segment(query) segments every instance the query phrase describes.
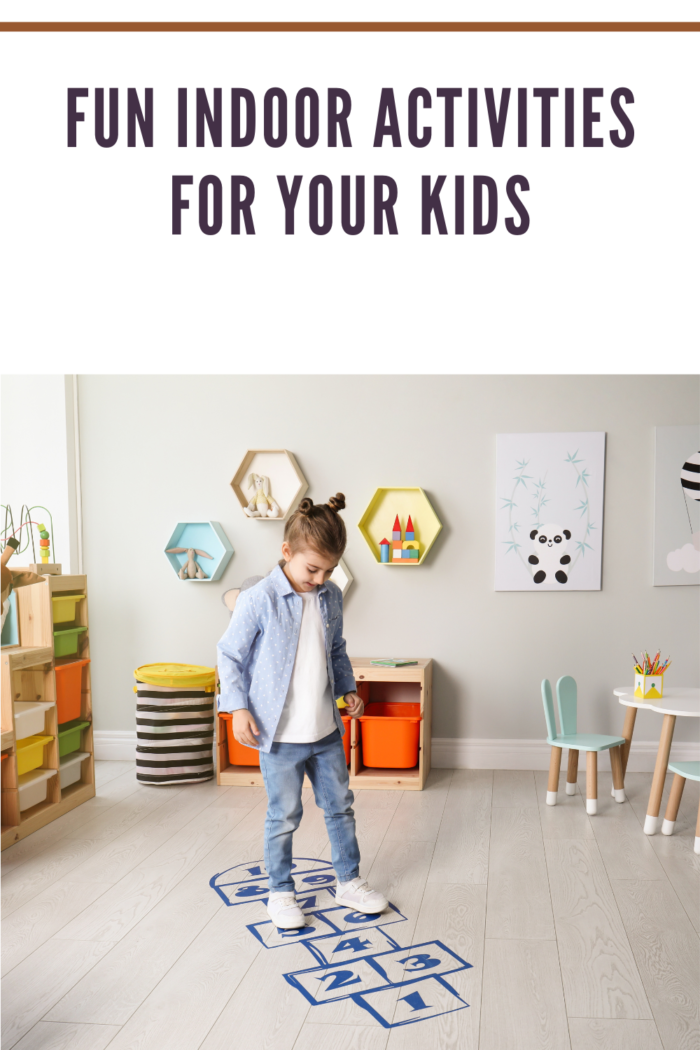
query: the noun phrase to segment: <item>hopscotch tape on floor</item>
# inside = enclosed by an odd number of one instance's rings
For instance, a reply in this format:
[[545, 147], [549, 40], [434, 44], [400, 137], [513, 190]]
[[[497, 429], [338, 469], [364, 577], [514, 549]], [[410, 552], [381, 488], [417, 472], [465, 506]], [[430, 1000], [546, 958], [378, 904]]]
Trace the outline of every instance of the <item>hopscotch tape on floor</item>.
[[[384, 1028], [394, 1028], [467, 1008], [468, 1004], [447, 981], [447, 976], [473, 967], [438, 939], [402, 947], [396, 938], [407, 919], [393, 903], [382, 913], [370, 915], [335, 904], [335, 875], [330, 862], [309, 858], [294, 858], [292, 864], [298, 903], [304, 913], [305, 925], [299, 929], [285, 930], [277, 927], [269, 918], [247, 924], [247, 930], [267, 949], [280, 948], [290, 944], [303, 944], [316, 965], [283, 974], [284, 979], [315, 1007], [346, 999], [367, 1012]], [[255, 903], [266, 905], [269, 897], [268, 873], [263, 862], [244, 862], [213, 876], [209, 884], [229, 907]]]

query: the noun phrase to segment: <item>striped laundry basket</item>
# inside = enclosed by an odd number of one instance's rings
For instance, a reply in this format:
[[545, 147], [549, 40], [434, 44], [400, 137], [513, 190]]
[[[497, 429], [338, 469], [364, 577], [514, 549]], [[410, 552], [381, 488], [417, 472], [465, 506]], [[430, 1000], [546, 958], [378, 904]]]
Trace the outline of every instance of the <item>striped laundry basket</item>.
[[204, 781], [214, 777], [213, 751], [215, 668], [173, 663], [143, 665], [135, 670], [137, 705], [136, 716], [137, 730], [136, 769], [137, 781], [158, 785]]

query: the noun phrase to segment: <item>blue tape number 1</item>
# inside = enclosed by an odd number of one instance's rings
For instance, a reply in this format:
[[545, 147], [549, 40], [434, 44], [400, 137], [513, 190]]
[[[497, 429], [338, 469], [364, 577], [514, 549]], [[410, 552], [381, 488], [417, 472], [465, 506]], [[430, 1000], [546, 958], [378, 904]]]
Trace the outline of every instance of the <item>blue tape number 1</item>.
[[425, 1003], [418, 992], [414, 992], [406, 996], [400, 997], [399, 1001], [406, 1001], [413, 1011], [430, 1008], [428, 1004]]

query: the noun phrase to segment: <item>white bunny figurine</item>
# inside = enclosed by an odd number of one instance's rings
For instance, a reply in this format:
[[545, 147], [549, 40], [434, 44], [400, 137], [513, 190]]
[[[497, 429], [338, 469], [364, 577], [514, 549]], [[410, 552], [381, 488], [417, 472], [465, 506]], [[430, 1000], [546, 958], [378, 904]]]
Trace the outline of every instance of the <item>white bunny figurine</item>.
[[279, 505], [270, 494], [270, 482], [267, 476], [251, 473], [248, 479], [249, 488], [253, 488], [253, 493], [247, 507], [243, 511], [250, 517], [264, 517], [275, 518], [281, 516], [281, 511]]

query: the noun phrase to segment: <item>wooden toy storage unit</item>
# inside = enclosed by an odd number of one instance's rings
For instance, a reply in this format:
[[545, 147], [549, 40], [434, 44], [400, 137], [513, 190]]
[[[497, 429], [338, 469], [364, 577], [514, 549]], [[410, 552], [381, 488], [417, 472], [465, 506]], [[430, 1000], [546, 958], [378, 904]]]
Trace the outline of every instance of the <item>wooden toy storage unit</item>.
[[[387, 769], [366, 767], [363, 762], [360, 725], [357, 719], [351, 719], [350, 726], [351, 739], [350, 764], [350, 787], [354, 789], [370, 789], [423, 790], [430, 769], [431, 753], [432, 678], [432, 659], [419, 659], [417, 664], [394, 668], [371, 665], [370, 658], [351, 658], [358, 693], [365, 702], [365, 713], [370, 714], [371, 701], [390, 701], [394, 700], [420, 702], [421, 715], [418, 758], [418, 764], [412, 769]], [[225, 721], [217, 716], [217, 782], [221, 785], [265, 786], [258, 766], [234, 766], [229, 763]], [[304, 787], [311, 787], [309, 779], [305, 776]]]
[[[81, 762], [81, 780], [61, 790], [55, 668], [74, 661], [89, 659], [89, 630], [76, 633], [77, 653], [59, 657], [55, 656], [54, 631], [88, 626], [87, 580], [85, 575], [59, 575], [47, 574], [43, 584], [35, 584], [17, 590], [20, 645], [2, 648], [2, 689], [1, 712], [2, 746], [3, 759], [2, 764], [2, 826], [1, 845], [4, 849], [95, 796], [90, 663], [85, 664], [81, 673], [81, 719], [90, 723], [80, 734], [80, 750], [89, 756]], [[18, 784], [14, 702], [40, 700], [53, 704], [46, 712], [45, 733], [54, 739], [44, 747], [42, 768], [56, 770], [56, 774], [48, 779], [46, 800], [20, 812]], [[54, 608], [61, 610], [72, 603], [52, 602], [52, 596], [81, 595], [75, 606], [75, 618], [69, 622], [54, 622]], [[66, 645], [67, 635], [59, 636]], [[66, 614], [56, 611], [57, 619]]]

